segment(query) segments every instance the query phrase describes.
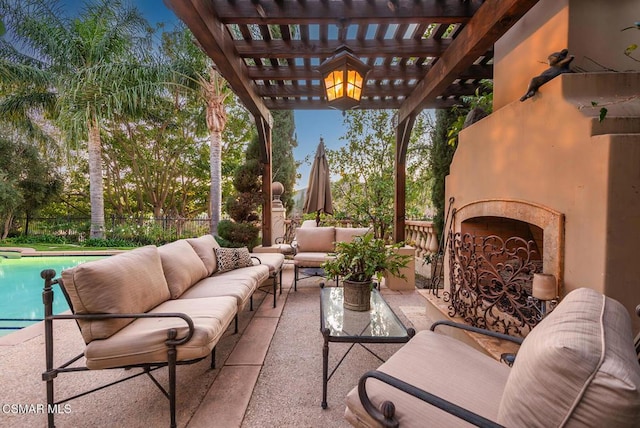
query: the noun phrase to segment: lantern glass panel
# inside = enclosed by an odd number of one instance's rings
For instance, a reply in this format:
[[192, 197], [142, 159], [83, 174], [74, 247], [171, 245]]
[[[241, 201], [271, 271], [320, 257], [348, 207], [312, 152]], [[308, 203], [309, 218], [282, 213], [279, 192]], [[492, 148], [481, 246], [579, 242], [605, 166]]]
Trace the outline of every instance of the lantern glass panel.
[[358, 101], [359, 101], [361, 93], [362, 83], [362, 77], [357, 71], [353, 70], [349, 70], [348, 73], [347, 96]]
[[344, 87], [343, 82], [343, 73], [341, 69], [336, 71], [332, 71], [325, 79], [325, 84], [327, 95], [328, 102], [335, 99], [343, 96]]

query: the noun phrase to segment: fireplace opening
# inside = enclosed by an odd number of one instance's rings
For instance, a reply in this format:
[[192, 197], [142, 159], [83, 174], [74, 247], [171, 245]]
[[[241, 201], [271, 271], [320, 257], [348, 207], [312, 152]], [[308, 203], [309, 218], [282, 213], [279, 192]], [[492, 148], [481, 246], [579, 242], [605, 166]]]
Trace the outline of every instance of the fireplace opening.
[[[523, 251], [515, 252], [513, 257], [509, 257], [508, 254], [513, 253], [515, 248], [507, 248], [504, 254], [495, 254], [492, 261], [499, 262], [508, 262], [512, 264], [519, 260], [518, 264], [527, 263], [520, 259], [529, 259], [533, 263], [542, 271], [543, 256], [544, 252], [544, 233], [543, 229], [533, 224], [522, 221], [516, 219], [492, 216], [470, 218], [462, 222], [461, 227], [462, 235], [467, 233], [479, 237], [483, 237], [496, 236], [512, 247], [522, 244], [521, 240], [529, 242], [526, 255]], [[519, 241], [511, 238], [522, 238]]]
[[444, 297], [450, 301], [453, 312], [467, 321], [476, 326], [515, 335], [525, 336], [542, 319], [531, 300], [533, 274], [543, 272], [544, 230], [538, 226], [516, 219], [492, 216], [472, 217], [463, 221], [459, 232], [450, 234], [451, 244], [449, 258], [451, 287]]

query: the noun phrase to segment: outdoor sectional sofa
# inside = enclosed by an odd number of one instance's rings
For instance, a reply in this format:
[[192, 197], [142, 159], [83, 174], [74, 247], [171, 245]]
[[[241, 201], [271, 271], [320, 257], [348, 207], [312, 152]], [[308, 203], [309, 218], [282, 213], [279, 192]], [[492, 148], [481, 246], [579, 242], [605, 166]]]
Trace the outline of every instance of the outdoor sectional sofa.
[[323, 227], [301, 227], [296, 230], [295, 240], [296, 242], [294, 259], [294, 290], [297, 290], [297, 283], [300, 278], [299, 273], [301, 268], [319, 268], [327, 260], [332, 257], [331, 253], [335, 252], [335, 242], [351, 242], [354, 237], [363, 235], [369, 232], [370, 228]]
[[483, 427], [609, 427], [640, 427], [640, 365], [638, 359], [640, 340], [636, 337], [635, 350], [629, 313], [620, 303], [593, 290], [583, 288], [570, 292], [550, 314], [537, 325], [524, 340], [502, 335], [497, 336], [521, 343], [512, 368], [449, 336], [433, 332], [436, 326], [443, 324], [480, 332], [486, 331], [448, 321], [436, 322], [431, 330], [419, 333], [375, 371], [366, 373], [347, 397], [346, 418], [352, 425], [360, 427], [420, 427], [424, 426], [445, 427], [469, 426], [468, 422]]
[[[238, 313], [248, 304], [252, 307], [254, 291], [271, 277], [275, 282], [285, 257], [279, 254], [260, 255], [262, 263], [249, 259], [247, 251], [235, 249], [221, 249], [210, 234], [198, 238], [176, 241], [159, 247], [146, 246], [103, 259], [82, 264], [62, 272], [61, 278], [55, 279], [55, 270], [42, 271], [44, 280], [46, 370], [42, 377], [47, 383], [47, 403], [51, 408], [62, 400], [54, 401], [54, 380], [59, 373], [88, 370], [139, 367], [143, 370], [115, 383], [147, 373], [170, 400], [170, 426], [176, 426], [176, 365], [198, 362], [211, 354], [211, 367], [215, 367], [215, 346], [233, 321], [238, 332]], [[58, 319], [76, 319], [86, 346], [83, 353], [58, 367], [54, 367], [53, 344], [53, 321]], [[53, 292], [52, 286], [56, 283], [60, 284], [73, 314], [52, 315]], [[166, 392], [150, 373], [166, 365], [169, 371], [169, 386]], [[85, 367], [71, 367], [84, 356]], [[54, 413], [48, 415], [48, 426], [54, 427]]]

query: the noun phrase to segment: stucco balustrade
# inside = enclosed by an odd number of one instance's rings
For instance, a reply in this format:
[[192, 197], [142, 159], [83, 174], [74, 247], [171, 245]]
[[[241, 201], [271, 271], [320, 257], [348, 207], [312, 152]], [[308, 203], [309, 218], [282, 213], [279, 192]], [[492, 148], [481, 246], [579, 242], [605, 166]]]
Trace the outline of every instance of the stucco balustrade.
[[430, 221], [407, 220], [405, 223], [405, 240], [407, 244], [415, 248], [416, 268], [416, 272], [426, 277], [431, 277], [431, 265], [423, 263], [425, 256], [436, 253], [439, 247], [438, 238], [433, 223]]

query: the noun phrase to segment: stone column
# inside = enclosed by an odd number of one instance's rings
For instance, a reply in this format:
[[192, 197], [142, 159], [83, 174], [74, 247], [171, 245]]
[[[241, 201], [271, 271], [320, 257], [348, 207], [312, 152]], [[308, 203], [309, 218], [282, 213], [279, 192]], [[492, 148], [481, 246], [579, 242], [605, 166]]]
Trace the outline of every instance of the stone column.
[[275, 245], [277, 239], [281, 239], [285, 236], [286, 228], [285, 222], [286, 216], [286, 211], [280, 199], [285, 187], [279, 182], [272, 182], [272, 213], [271, 220], [272, 230], [271, 245]]

